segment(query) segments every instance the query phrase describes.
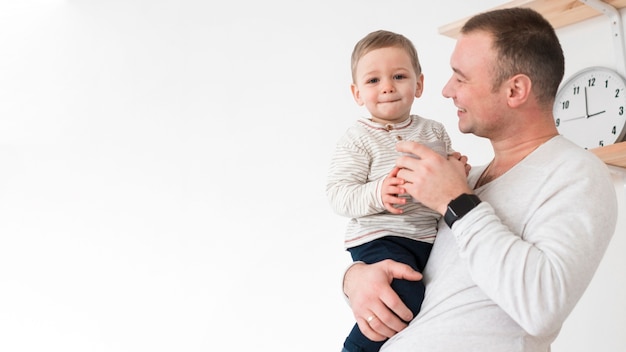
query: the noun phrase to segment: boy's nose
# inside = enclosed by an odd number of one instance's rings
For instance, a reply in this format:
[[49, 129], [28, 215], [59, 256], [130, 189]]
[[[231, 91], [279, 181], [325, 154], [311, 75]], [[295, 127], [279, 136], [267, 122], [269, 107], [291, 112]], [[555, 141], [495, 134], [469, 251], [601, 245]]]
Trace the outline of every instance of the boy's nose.
[[394, 92], [395, 89], [394, 89], [393, 85], [389, 84], [388, 84], [384, 86], [382, 90], [382, 93], [386, 94]]

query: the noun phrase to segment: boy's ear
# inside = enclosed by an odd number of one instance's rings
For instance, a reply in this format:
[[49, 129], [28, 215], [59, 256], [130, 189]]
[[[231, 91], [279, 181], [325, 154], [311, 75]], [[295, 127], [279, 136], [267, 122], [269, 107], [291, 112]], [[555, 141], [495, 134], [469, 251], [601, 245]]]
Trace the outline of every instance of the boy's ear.
[[360, 96], [360, 92], [358, 88], [355, 84], [351, 84], [350, 88], [354, 99], [359, 106], [365, 105], [364, 104]]
[[417, 77], [417, 85], [416, 87], [415, 98], [419, 98], [422, 94], [423, 92], [424, 82], [424, 76], [425, 75], [421, 74]]
[[509, 106], [514, 107], [519, 106], [524, 103], [528, 100], [531, 93], [532, 87], [532, 82], [528, 76], [523, 74], [519, 74], [514, 76], [508, 81], [507, 92], [508, 93], [507, 98]]

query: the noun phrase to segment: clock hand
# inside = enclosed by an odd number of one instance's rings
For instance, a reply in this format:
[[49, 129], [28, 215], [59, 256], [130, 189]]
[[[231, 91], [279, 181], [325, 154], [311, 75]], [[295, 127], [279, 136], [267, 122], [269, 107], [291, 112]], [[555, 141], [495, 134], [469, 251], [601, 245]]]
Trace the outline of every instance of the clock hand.
[[606, 112], [606, 110], [605, 110], [589, 115], [585, 115], [571, 118], [567, 119], [562, 119], [561, 122], [567, 122], [584, 118], [589, 118], [594, 116], [599, 115]]
[[567, 122], [580, 119], [587, 118], [590, 116], [584, 115], [582, 116], [580, 116], [567, 119], [561, 119], [561, 122]]
[[587, 116], [590, 117], [595, 116], [606, 112], [606, 110], [601, 111]]
[[607, 111], [604, 110], [593, 114], [589, 114], [588, 107], [587, 90], [586, 86], [584, 87], [585, 101], [585, 106], [586, 116], [587, 118], [601, 114]]
[[584, 86], [584, 90], [585, 104], [585, 113], [586, 117], [589, 117], [588, 105], [587, 90], [586, 86]]

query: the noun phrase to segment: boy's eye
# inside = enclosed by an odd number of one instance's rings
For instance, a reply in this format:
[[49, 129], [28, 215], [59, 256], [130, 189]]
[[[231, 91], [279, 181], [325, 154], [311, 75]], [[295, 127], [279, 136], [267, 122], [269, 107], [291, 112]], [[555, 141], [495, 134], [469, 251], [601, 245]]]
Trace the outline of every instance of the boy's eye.
[[371, 83], [370, 84], [379, 82], [379, 79], [377, 78], [370, 78], [372, 79], [368, 79], [367, 82], [367, 83]]
[[393, 79], [394, 78], [396, 80], [401, 80], [406, 78], [406, 76], [401, 74], [397, 74], [399, 75], [394, 75]]

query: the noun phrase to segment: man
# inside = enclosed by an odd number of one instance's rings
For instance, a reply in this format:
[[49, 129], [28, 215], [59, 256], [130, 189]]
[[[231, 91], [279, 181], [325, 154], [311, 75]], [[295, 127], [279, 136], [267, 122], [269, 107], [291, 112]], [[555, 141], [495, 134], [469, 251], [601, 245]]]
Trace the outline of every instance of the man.
[[442, 94], [453, 99], [457, 109], [459, 131], [490, 139], [495, 157], [487, 166], [474, 168], [466, 179], [462, 160], [445, 159], [417, 143], [405, 141], [398, 144], [398, 151], [418, 155], [419, 159], [404, 156], [398, 159], [399, 177], [405, 180], [404, 189], [420, 202], [444, 215], [431, 256], [424, 272], [426, 295], [421, 311], [408, 327], [406, 322], [414, 318], [389, 287], [393, 277], [419, 281], [421, 274], [390, 260], [370, 265], [356, 263], [345, 272], [344, 289], [361, 330], [371, 340], [390, 338], [381, 351], [549, 351], [564, 321], [584, 292], [597, 268], [615, 229], [617, 210], [615, 191], [607, 167], [592, 154], [558, 135], [552, 116], [554, 98], [564, 71], [563, 53], [554, 29], [542, 16], [530, 9], [515, 8], [492, 11], [474, 16], [463, 27], [450, 61], [453, 73]]

